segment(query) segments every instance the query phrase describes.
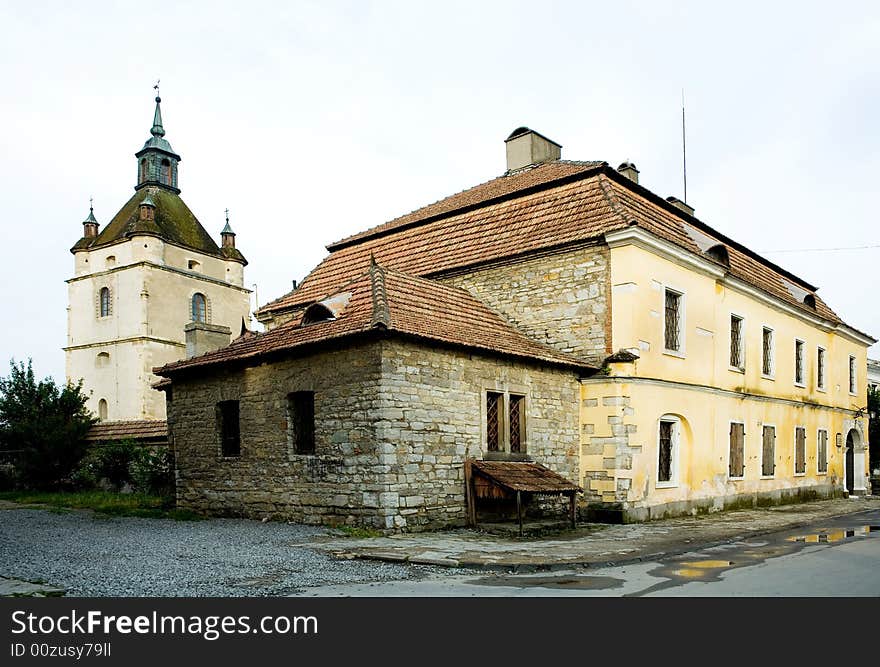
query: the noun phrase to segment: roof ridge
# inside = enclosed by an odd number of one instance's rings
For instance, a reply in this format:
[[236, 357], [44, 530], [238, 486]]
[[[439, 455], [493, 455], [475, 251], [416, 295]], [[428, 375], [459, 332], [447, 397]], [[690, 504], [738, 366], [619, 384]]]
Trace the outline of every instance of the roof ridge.
[[391, 319], [385, 282], [385, 276], [384, 269], [376, 263], [375, 257], [371, 255], [371, 264], [369, 273], [371, 282], [372, 312], [371, 327], [391, 328]]
[[603, 173], [599, 173], [597, 180], [601, 190], [607, 202], [615, 214], [619, 216], [624, 225], [628, 226], [632, 222], [626, 216], [624, 207], [619, 201], [615, 193], [608, 183], [607, 177]]

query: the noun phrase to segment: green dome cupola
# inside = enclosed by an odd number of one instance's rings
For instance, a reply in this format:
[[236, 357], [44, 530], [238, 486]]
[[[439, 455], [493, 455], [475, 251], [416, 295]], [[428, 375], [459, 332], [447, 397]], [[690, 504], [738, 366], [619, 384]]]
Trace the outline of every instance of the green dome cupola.
[[142, 149], [134, 155], [138, 158], [138, 176], [136, 190], [149, 186], [158, 186], [179, 193], [178, 182], [178, 165], [181, 160], [180, 156], [174, 152], [169, 142], [164, 138], [165, 132], [162, 121], [161, 110], [161, 99], [158, 93], [158, 85], [153, 123], [150, 131], [151, 136], [145, 143]]

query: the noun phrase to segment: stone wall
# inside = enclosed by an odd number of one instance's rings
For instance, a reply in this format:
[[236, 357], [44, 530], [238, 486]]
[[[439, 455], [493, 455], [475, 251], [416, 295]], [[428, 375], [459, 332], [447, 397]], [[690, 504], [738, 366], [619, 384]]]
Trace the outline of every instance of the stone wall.
[[[219, 371], [199, 378], [175, 380], [169, 411], [176, 463], [178, 505], [209, 514], [283, 518], [307, 523], [360, 525], [383, 529], [413, 530], [465, 524], [463, 463], [467, 457], [481, 457], [485, 446], [485, 390], [512, 391], [526, 395], [526, 446], [529, 455], [573, 481], [579, 480], [577, 384], [574, 372], [496, 359], [389, 339], [243, 369]], [[315, 455], [295, 455], [288, 441], [286, 394], [296, 391], [315, 391]], [[215, 405], [222, 400], [240, 401], [241, 456], [232, 458], [221, 457]]]
[[532, 255], [520, 261], [506, 261], [502, 264], [475, 269], [467, 272], [438, 278], [443, 282], [466, 289], [482, 302], [503, 315], [532, 339], [542, 342], [562, 351], [572, 353], [598, 365], [611, 352], [610, 317], [610, 282], [609, 251], [606, 245], [593, 245], [537, 256]]

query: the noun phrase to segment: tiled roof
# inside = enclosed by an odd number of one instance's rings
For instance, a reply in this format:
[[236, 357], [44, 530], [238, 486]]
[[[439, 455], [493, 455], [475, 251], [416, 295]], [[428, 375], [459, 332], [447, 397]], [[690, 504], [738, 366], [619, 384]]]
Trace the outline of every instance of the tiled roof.
[[417, 276], [439, 276], [449, 271], [558, 246], [601, 239], [605, 234], [634, 224], [686, 250], [707, 257], [695, 238], [703, 245], [713, 239], [727, 247], [732, 275], [794, 306], [837, 323], [841, 320], [818, 296], [815, 311], [796, 298], [785, 282], [794, 282], [810, 293], [815, 288], [622, 176], [602, 162], [572, 163], [558, 160], [506, 175], [328, 247], [332, 251], [294, 290], [257, 310], [258, 314], [294, 310], [325, 297], [367, 269], [372, 255], [384, 266]]
[[499, 461], [473, 460], [471, 464], [474, 470], [508, 490], [538, 493], [555, 493], [577, 491], [581, 488], [545, 466], [536, 463]]
[[167, 376], [184, 369], [192, 369], [228, 361], [256, 359], [267, 355], [374, 331], [383, 331], [511, 357], [529, 359], [591, 371], [591, 366], [577, 357], [557, 351], [529, 338], [514, 328], [499, 315], [464, 290], [408, 275], [373, 264], [354, 281], [344, 286], [340, 293], [343, 297], [327, 299], [334, 309], [321, 306], [319, 310], [326, 316], [334, 312], [336, 317], [304, 324], [302, 317], [264, 333], [243, 336], [224, 348], [196, 357], [154, 369], [155, 374]]
[[113, 442], [125, 440], [141, 440], [162, 441], [167, 440], [167, 422], [163, 420], [142, 420], [140, 421], [111, 421], [99, 422], [92, 426], [85, 439], [91, 442]]

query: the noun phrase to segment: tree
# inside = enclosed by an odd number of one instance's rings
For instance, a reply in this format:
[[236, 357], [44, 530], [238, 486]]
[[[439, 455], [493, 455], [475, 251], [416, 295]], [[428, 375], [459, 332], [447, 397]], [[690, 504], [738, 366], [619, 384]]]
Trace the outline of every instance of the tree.
[[880, 468], [880, 389], [873, 387], [869, 387], [868, 392], [868, 400], [867, 409], [869, 420], [869, 426], [870, 466], [871, 471]]
[[50, 376], [38, 383], [35, 378], [31, 360], [17, 364], [13, 359], [10, 363], [10, 376], [0, 379], [0, 449], [17, 451], [16, 467], [20, 483], [28, 487], [43, 489], [57, 488], [71, 473], [86, 453], [85, 435], [96, 420], [85, 406], [87, 398], [82, 392], [82, 383], [58, 386]]

